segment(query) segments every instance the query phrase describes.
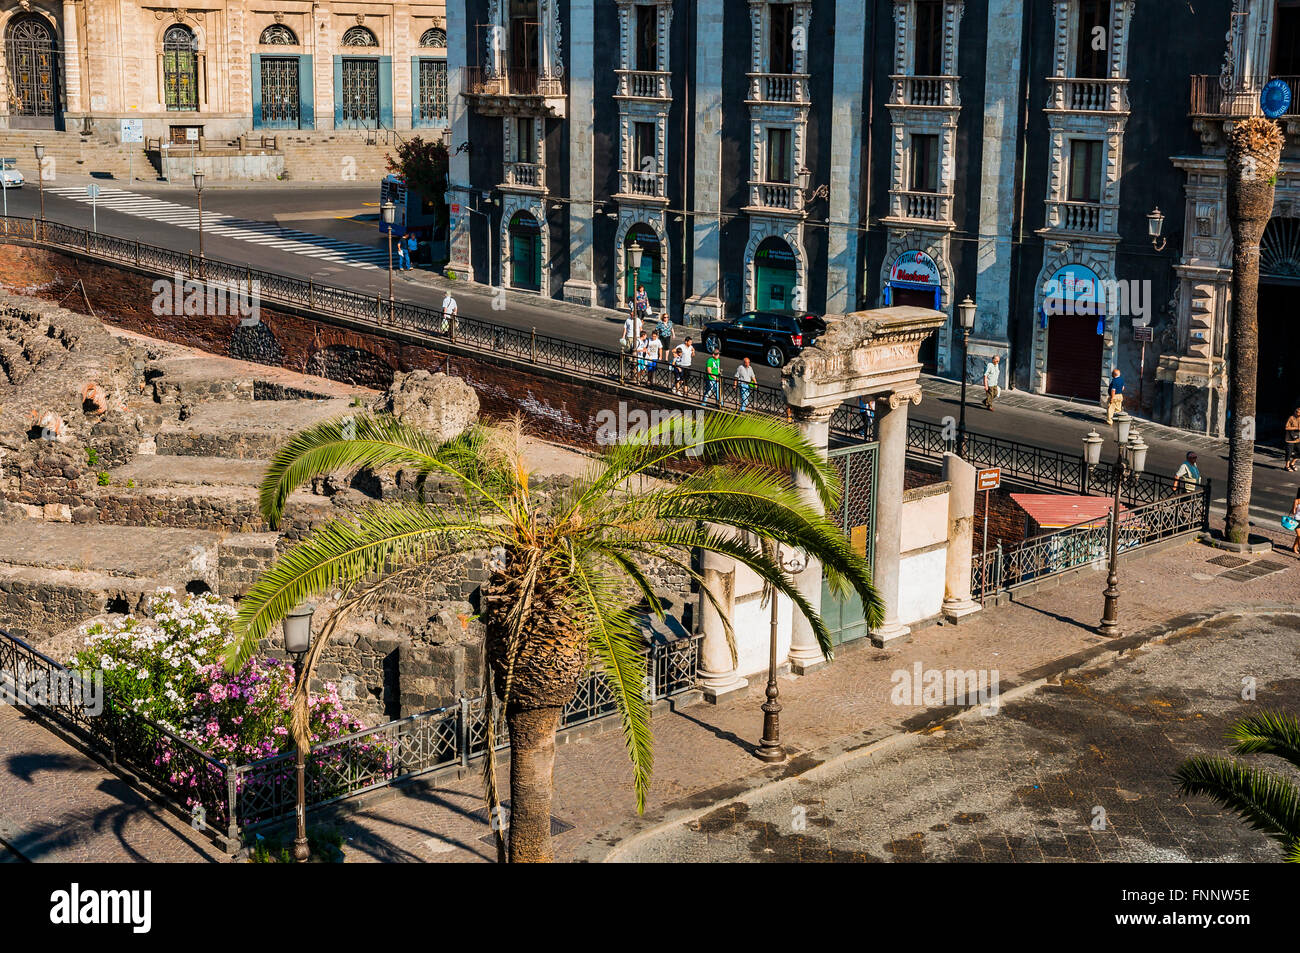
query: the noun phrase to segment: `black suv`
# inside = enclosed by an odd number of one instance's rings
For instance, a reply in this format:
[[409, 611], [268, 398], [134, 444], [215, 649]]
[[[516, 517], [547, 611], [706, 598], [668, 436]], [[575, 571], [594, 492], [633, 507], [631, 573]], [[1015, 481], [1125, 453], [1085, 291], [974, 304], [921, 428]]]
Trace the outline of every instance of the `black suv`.
[[702, 337], [705, 350], [711, 353], [715, 348], [731, 356], [760, 355], [769, 366], [780, 367], [806, 347], [812, 346], [827, 326], [820, 316], [806, 312], [784, 311], [748, 311], [731, 321], [711, 322], [704, 327]]

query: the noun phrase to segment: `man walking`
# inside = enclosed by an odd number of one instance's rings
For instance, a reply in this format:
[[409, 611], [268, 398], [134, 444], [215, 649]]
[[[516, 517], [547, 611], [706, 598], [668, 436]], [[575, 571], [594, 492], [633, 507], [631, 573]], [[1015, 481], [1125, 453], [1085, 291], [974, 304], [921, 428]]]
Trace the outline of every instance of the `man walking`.
[[457, 302], [449, 289], [445, 294], [442, 304], [442, 332], [446, 333], [450, 330], [454, 331], [454, 326], [458, 312]]
[[1175, 475], [1175, 493], [1181, 493], [1190, 492], [1196, 489], [1199, 484], [1201, 477], [1197, 464], [1198, 454], [1188, 451], [1185, 461], [1178, 469]]
[[739, 411], [746, 412], [756, 377], [755, 372], [750, 363], [750, 357], [744, 357], [741, 364], [737, 366], [733, 388], [739, 391]]
[[1115, 368], [1112, 372], [1112, 376], [1108, 392], [1107, 417], [1108, 426], [1112, 424], [1115, 414], [1123, 411], [1125, 383], [1119, 368]]
[[990, 412], [994, 410], [994, 402], [1000, 394], [1000, 371], [999, 367], [1000, 357], [995, 355], [986, 366], [984, 373], [983, 382], [985, 393], [984, 405]]
[[720, 379], [721, 367], [719, 350], [714, 350], [706, 360], [706, 372], [708, 383], [708, 388], [701, 402], [702, 406], [707, 404], [710, 398], [715, 399], [719, 409], [723, 408], [720, 393]]

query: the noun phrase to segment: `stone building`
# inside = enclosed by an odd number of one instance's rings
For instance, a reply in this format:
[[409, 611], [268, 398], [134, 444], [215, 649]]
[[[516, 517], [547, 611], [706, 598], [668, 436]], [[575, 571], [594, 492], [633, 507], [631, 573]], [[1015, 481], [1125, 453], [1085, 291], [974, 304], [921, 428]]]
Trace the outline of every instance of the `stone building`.
[[[450, 268], [484, 283], [579, 302], [622, 308], [639, 282], [659, 305], [695, 321], [767, 307], [842, 312], [883, 305], [938, 306], [950, 319], [922, 358], [933, 370], [957, 376], [962, 366], [960, 330], [953, 327], [955, 304], [969, 294], [979, 307], [968, 360], [972, 376], [999, 354], [1014, 387], [1091, 402], [1101, 398], [1112, 366], [1125, 370], [1133, 403], [1154, 419], [1217, 435], [1224, 429], [1230, 245], [1224, 212], [1223, 133], [1234, 118], [1257, 110], [1259, 88], [1271, 76], [1300, 76], [1300, 2], [1291, 0], [856, 0], [453, 0], [448, 9], [453, 200], [461, 206]], [[1300, 273], [1300, 173], [1290, 144], [1279, 186], [1279, 218], [1265, 239], [1263, 310], [1267, 415], [1300, 392], [1279, 295]], [[1151, 241], [1149, 217], [1163, 214], [1163, 244]]]
[[447, 33], [442, 2], [250, 2], [246, 0], [127, 2], [109, 3], [97, 0], [4, 0], [0, 13], [6, 54], [0, 62], [6, 94], [0, 106], [0, 128], [72, 130], [116, 137], [122, 119], [140, 119], [144, 136], [183, 141], [196, 136], [224, 141], [255, 130], [327, 130], [346, 127], [398, 129], [447, 125]]

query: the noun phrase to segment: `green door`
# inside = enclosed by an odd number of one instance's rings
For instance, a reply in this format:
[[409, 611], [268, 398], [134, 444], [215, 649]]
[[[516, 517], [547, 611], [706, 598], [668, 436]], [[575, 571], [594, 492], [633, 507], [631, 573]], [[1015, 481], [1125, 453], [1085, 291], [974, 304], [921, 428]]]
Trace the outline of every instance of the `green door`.
[[[852, 546], [874, 567], [875, 515], [877, 442], [830, 450], [828, 457], [839, 474], [844, 489], [838, 508], [828, 515], [849, 539]], [[832, 636], [832, 642], [836, 645], [866, 637], [870, 633], [861, 600], [855, 595], [842, 600], [833, 594], [824, 580], [821, 611], [823, 619]]]
[[[643, 285], [651, 305], [656, 311], [663, 307], [662, 290], [662, 257], [660, 253], [661, 247], [657, 237], [652, 231], [640, 226], [629, 233], [625, 245], [626, 300], [630, 303], [635, 299], [637, 287]], [[640, 269], [633, 272], [631, 246], [635, 243], [640, 244], [642, 251], [642, 259]]]
[[541, 289], [541, 245], [536, 220], [525, 213], [517, 213], [510, 222], [511, 287], [536, 291]]
[[796, 281], [795, 256], [786, 243], [779, 239], [769, 238], [760, 245], [755, 254], [755, 301], [754, 306], [756, 310], [787, 310], [795, 307], [794, 296]]

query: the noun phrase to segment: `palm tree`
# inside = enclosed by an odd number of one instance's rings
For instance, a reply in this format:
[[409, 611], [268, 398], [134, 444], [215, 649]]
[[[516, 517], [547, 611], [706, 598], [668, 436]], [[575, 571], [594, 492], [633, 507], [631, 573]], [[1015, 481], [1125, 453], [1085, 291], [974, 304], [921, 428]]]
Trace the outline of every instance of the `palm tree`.
[[[1187, 760], [1178, 768], [1175, 777], [1182, 795], [1204, 795], [1233, 810], [1254, 829], [1265, 833], [1282, 844], [1287, 862], [1300, 862], [1300, 790], [1292, 780], [1279, 774], [1219, 757], [1195, 757]], [[1293, 715], [1271, 710], [1237, 721], [1229, 730], [1227, 737], [1235, 741], [1232, 750], [1237, 754], [1264, 753], [1277, 755], [1300, 769], [1300, 721]]]
[[[612, 446], [570, 485], [543, 496], [531, 488], [520, 422], [475, 427], [441, 447], [428, 435], [386, 416], [326, 422], [300, 432], [274, 456], [261, 487], [261, 510], [270, 525], [278, 524], [288, 494], [316, 476], [338, 470], [398, 466], [417, 473], [420, 488], [430, 476], [450, 483], [464, 497], [458, 505], [434, 507], [418, 502], [380, 502], [322, 526], [275, 561], [241, 601], [228, 665], [240, 665], [285, 614], [317, 593], [342, 590], [346, 605], [355, 605], [393, 577], [437, 568], [470, 552], [491, 552], [491, 569], [479, 606], [485, 629], [485, 680], [504, 712], [510, 740], [510, 861], [548, 861], [555, 738], [561, 712], [595, 661], [615, 692], [632, 767], [636, 806], [642, 811], [652, 769], [649, 711], [642, 690], [646, 667], [637, 620], [638, 605], [662, 617], [663, 606], [646, 569], [655, 560], [675, 566], [699, 584], [706, 598], [719, 605], [691, 563], [694, 550], [715, 551], [751, 568], [805, 614], [828, 658], [831, 642], [823, 621], [779, 566], [748, 534], [804, 550], [821, 562], [836, 593], [859, 595], [874, 626], [884, 615], [865, 560], [854, 551], [840, 530], [796, 489], [795, 476], [802, 476], [828, 512], [839, 492], [837, 475], [816, 448], [786, 422], [717, 413], [693, 427], [669, 420], [637, 440]], [[631, 491], [631, 485], [693, 460], [688, 472]], [[337, 613], [311, 648], [307, 672], [337, 624]], [[489, 809], [496, 814], [493, 758], [485, 758]], [[498, 833], [499, 860], [505, 848]]]
[[1247, 543], [1250, 532], [1249, 509], [1253, 480], [1258, 352], [1258, 315], [1259, 245], [1273, 209], [1275, 185], [1285, 138], [1276, 123], [1263, 117], [1252, 117], [1236, 124], [1228, 138], [1227, 165], [1227, 196], [1229, 221], [1233, 238], [1232, 325], [1229, 337], [1229, 411], [1231, 418], [1228, 489], [1225, 539], [1235, 543]]

